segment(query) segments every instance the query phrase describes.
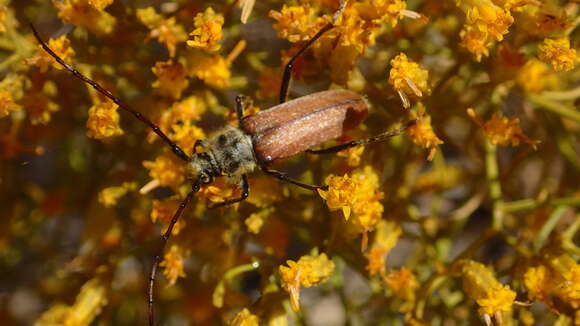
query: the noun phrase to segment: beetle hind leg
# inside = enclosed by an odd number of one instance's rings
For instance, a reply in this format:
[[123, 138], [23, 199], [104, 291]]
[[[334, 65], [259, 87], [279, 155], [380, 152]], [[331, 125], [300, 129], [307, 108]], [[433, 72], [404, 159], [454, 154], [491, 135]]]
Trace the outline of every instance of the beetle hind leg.
[[325, 33], [334, 27], [336, 22], [341, 15], [344, 10], [348, 1], [344, 0], [340, 2], [340, 7], [335, 13], [331, 21], [315, 34], [288, 62], [285, 67], [282, 80], [279, 96], [279, 103], [283, 103], [287, 100], [291, 78], [294, 62], [300, 56], [317, 40]]
[[307, 153], [312, 154], [327, 154], [336, 153], [345, 150], [349, 148], [385, 140], [388, 138], [402, 134], [407, 129], [417, 123], [417, 118], [406, 123], [403, 127], [393, 130], [382, 133], [373, 137], [352, 141], [338, 145], [323, 149], [311, 150], [306, 150]]

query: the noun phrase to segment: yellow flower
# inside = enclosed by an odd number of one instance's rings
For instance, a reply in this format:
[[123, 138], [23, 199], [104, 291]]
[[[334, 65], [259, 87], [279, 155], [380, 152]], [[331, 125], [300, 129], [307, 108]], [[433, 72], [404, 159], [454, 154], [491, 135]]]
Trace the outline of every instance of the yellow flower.
[[175, 142], [189, 155], [193, 154], [195, 142], [198, 140], [205, 139], [206, 135], [202, 129], [190, 123], [183, 123], [181, 124], [176, 124], [172, 125], [172, 132], [171, 130], [170, 138]]
[[331, 211], [341, 209], [346, 220], [350, 218], [351, 211], [356, 199], [357, 183], [346, 175], [342, 176], [329, 175], [325, 180], [325, 182], [328, 186], [328, 190], [317, 189], [319, 194], [325, 201]]
[[373, 229], [376, 224], [381, 218], [384, 208], [380, 201], [382, 198], [382, 192], [378, 191], [378, 177], [374, 171], [369, 165], [363, 168], [356, 170], [351, 177], [346, 175], [342, 176], [329, 175], [324, 182], [328, 185], [328, 190], [318, 190], [319, 195], [325, 200], [327, 205], [331, 211], [341, 209], [346, 220], [357, 228], [359, 232], [365, 233]]
[[249, 232], [253, 233], [254, 234], [258, 234], [263, 226], [264, 222], [273, 211], [273, 209], [269, 208], [271, 209], [264, 209], [256, 213], [251, 214], [245, 221], [246, 226]]
[[428, 72], [426, 69], [422, 69], [417, 63], [410, 61], [404, 53], [401, 53], [391, 60], [391, 67], [389, 78], [389, 82], [400, 95], [406, 109], [410, 106], [408, 100], [404, 99], [408, 96], [413, 95], [419, 98], [423, 96], [423, 92], [428, 94], [430, 90], [428, 83]]
[[118, 106], [109, 100], [105, 100], [104, 102], [99, 102], [93, 105], [89, 110], [88, 115], [88, 119], [86, 123], [87, 130], [86, 134], [88, 138], [101, 139], [122, 135], [123, 131], [119, 125], [119, 115], [117, 111]]
[[165, 155], [158, 156], [154, 162], [148, 161], [143, 162], [144, 167], [150, 170], [149, 174], [153, 179], [158, 180], [161, 186], [169, 186], [175, 189], [185, 181], [185, 170], [181, 162], [171, 154], [163, 154]]
[[203, 186], [198, 194], [200, 198], [204, 198], [208, 200], [213, 203], [217, 203], [225, 201], [231, 199], [239, 197], [239, 191], [235, 190], [232, 186], [225, 181], [225, 178], [220, 178], [210, 185]]
[[[164, 234], [172, 219], [179, 206], [181, 199], [173, 197], [168, 199], [160, 200], [153, 200], [152, 205], [152, 209], [150, 215], [151, 221], [154, 223], [159, 222], [164, 226], [159, 233]], [[186, 226], [186, 221], [182, 218], [177, 221], [172, 230], [171, 234], [175, 235], [179, 234], [182, 229]]]
[[376, 230], [374, 239], [369, 252], [364, 254], [368, 261], [367, 269], [371, 276], [378, 274], [385, 276], [386, 268], [386, 256], [396, 244], [402, 232], [402, 230], [399, 225], [394, 222], [384, 220], [380, 220], [376, 225]]
[[278, 32], [278, 36], [291, 42], [307, 41], [313, 37], [314, 35], [325, 23], [323, 19], [317, 17], [317, 10], [309, 5], [289, 6], [285, 4], [280, 12], [272, 10], [269, 12], [269, 16], [278, 22], [273, 26]]
[[68, 326], [89, 326], [101, 312], [103, 307], [108, 303], [107, 296], [107, 289], [100, 279], [93, 278], [83, 285], [73, 305], [69, 306], [62, 304], [58, 304], [52, 307], [41, 315], [34, 325], [37, 326], [63, 325]]
[[111, 207], [117, 204], [118, 200], [122, 197], [127, 193], [136, 189], [137, 185], [133, 182], [125, 182], [120, 186], [108, 187], [99, 192], [98, 199], [99, 203], [106, 207]]
[[297, 263], [289, 259], [287, 262], [288, 267], [284, 266], [280, 266], [279, 268], [281, 279], [282, 287], [290, 294], [292, 306], [295, 311], [300, 311], [299, 298], [299, 291], [301, 286], [306, 287], [310, 287], [325, 282], [334, 273], [335, 267], [334, 263], [323, 253], [317, 256], [311, 255], [302, 256]]
[[60, 109], [59, 105], [55, 103], [50, 99], [48, 94], [53, 95], [52, 93], [57, 89], [53, 89], [54, 85], [48, 81], [42, 91], [37, 91], [27, 94], [22, 101], [22, 105], [29, 116], [29, 119], [33, 125], [42, 124], [46, 124], [50, 122], [52, 113], [56, 112]]
[[6, 32], [6, 19], [8, 11], [8, 7], [4, 4], [0, 4], [0, 33], [2, 33]]
[[513, 23], [514, 20], [509, 11], [498, 6], [490, 0], [456, 0], [456, 3], [466, 15], [466, 24], [461, 32], [462, 42], [465, 47], [476, 56], [476, 60], [480, 61], [482, 56], [487, 56], [488, 52], [487, 48], [492, 44], [493, 40], [502, 41], [505, 34], [507, 34], [509, 26]]
[[202, 115], [206, 112], [207, 108], [206, 102], [201, 96], [197, 95], [192, 95], [179, 102], [175, 102], [168, 113], [171, 117], [171, 124], [179, 122], [187, 122], [196, 121], [200, 120]]
[[389, 23], [394, 28], [397, 24], [399, 19], [405, 15], [406, 6], [406, 2], [402, 0], [365, 0], [360, 2], [355, 2], [353, 5], [359, 13], [362, 18], [366, 20], [383, 20]]
[[6, 90], [2, 89], [0, 89], [0, 118], [7, 116], [12, 112], [22, 109], [21, 105], [16, 104], [11, 93]]
[[437, 146], [444, 142], [436, 136], [431, 125], [431, 116], [423, 116], [417, 123], [408, 128], [407, 132], [410, 137], [414, 143], [425, 148], [429, 150], [428, 160], [432, 160], [437, 150]]
[[546, 89], [556, 88], [559, 82], [556, 74], [552, 72], [546, 64], [536, 59], [531, 59], [518, 71], [517, 82], [525, 91], [532, 93], [539, 93]]
[[161, 267], [165, 267], [163, 272], [166, 277], [168, 281], [167, 287], [174, 285], [179, 277], [185, 277], [186, 275], [184, 271], [184, 253], [182, 248], [177, 245], [172, 245], [169, 251], [165, 254], [164, 259], [159, 265]]
[[537, 300], [547, 302], [549, 301], [548, 294], [550, 291], [548, 273], [548, 269], [544, 266], [541, 265], [537, 267], [528, 268], [524, 275], [524, 284], [528, 291], [528, 295], [529, 299], [533, 300]]
[[116, 21], [115, 17], [102, 10], [98, 10], [92, 5], [90, 0], [53, 0], [52, 3], [59, 11], [58, 15], [63, 21], [86, 29], [98, 35], [111, 33], [115, 27]]
[[234, 318], [233, 318], [229, 324], [231, 326], [259, 326], [260, 324], [260, 320], [257, 316], [253, 314], [246, 308], [244, 308], [244, 309], [237, 313]]
[[504, 285], [497, 281], [493, 274], [492, 270], [480, 263], [469, 260], [463, 260], [458, 263], [463, 281], [463, 287], [465, 292], [480, 306], [479, 313], [485, 316], [497, 316], [502, 312], [511, 311], [516, 295], [516, 293], [510, 289], [508, 285]]
[[551, 274], [553, 278], [549, 280], [553, 283], [553, 292], [563, 301], [569, 304], [572, 308], [576, 309], [580, 308], [580, 265], [574, 258], [567, 254], [561, 254], [559, 255], [551, 255], [548, 261], [550, 268]]
[[187, 37], [185, 30], [181, 25], [177, 24], [174, 17], [166, 19], [160, 14], [156, 13], [155, 9], [151, 7], [137, 10], [137, 16], [139, 20], [151, 30], [147, 38], [149, 39], [153, 38], [164, 44], [168, 50], [171, 58], [175, 57], [176, 48], [177, 44], [185, 41]]
[[88, 0], [89, 4], [95, 8], [96, 9], [100, 11], [107, 7], [108, 6], [113, 3], [114, 0]]
[[202, 80], [210, 86], [218, 88], [225, 88], [229, 86], [231, 74], [230, 69], [230, 62], [221, 56], [217, 55], [212, 55], [206, 54], [200, 51], [190, 51], [186, 57], [187, 63], [187, 71], [190, 76], [194, 76]]
[[576, 50], [570, 47], [570, 40], [565, 38], [560, 39], [544, 39], [544, 43], [539, 46], [540, 53], [539, 54], [540, 59], [551, 64], [555, 71], [568, 71], [573, 69], [577, 60]]
[[[48, 46], [60, 57], [66, 62], [70, 62], [75, 54], [74, 49], [70, 46], [70, 42], [65, 34], [55, 39], [49, 39]], [[54, 58], [44, 51], [40, 45], [38, 46], [39, 54], [31, 58], [26, 59], [25, 62], [29, 64], [37, 65], [42, 73], [46, 71], [51, 63], [53, 68], [60, 70], [64, 69], [61, 65], [56, 62]]]
[[208, 7], [204, 13], [198, 13], [194, 19], [194, 24], [196, 28], [188, 35], [193, 36], [193, 40], [188, 40], [187, 45], [196, 48], [200, 48], [207, 51], [213, 52], [218, 51], [222, 46], [218, 43], [222, 38], [222, 27], [224, 23], [224, 18], [222, 14], [216, 14], [212, 8]]
[[386, 277], [385, 282], [391, 290], [395, 293], [399, 293], [404, 292], [418, 288], [419, 285], [415, 276], [412, 271], [404, 267], [400, 269], [392, 272]]
[[156, 62], [155, 66], [151, 69], [158, 79], [151, 86], [156, 89], [160, 95], [173, 98], [174, 99], [179, 99], [183, 90], [188, 87], [189, 83], [186, 70], [182, 64], [170, 60], [163, 62]]
[[510, 145], [513, 146], [517, 146], [521, 140], [522, 141], [531, 145], [535, 148], [539, 141], [530, 139], [525, 136], [519, 125], [519, 118], [510, 119], [499, 114], [500, 113], [495, 113], [490, 120], [483, 122], [478, 116], [472, 108], [467, 110], [468, 115], [483, 129], [490, 142], [495, 145], [506, 146]]
[[365, 146], [355, 146], [337, 153], [338, 156], [347, 158], [347, 164], [348, 166], [355, 167], [360, 165], [361, 155], [363, 154]]

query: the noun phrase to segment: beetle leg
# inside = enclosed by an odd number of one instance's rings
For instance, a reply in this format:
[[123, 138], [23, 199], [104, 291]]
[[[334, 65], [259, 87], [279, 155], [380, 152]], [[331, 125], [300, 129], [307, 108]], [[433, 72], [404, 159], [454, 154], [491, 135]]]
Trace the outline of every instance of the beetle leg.
[[148, 299], [149, 321], [149, 326], [154, 326], [155, 322], [154, 311], [154, 288], [156, 277], [158, 267], [166, 245], [172, 233], [174, 227], [181, 215], [184, 210], [191, 200], [195, 192], [199, 191], [199, 185], [194, 185], [191, 190], [186, 197], [181, 203], [179, 207], [172, 218], [168, 227], [162, 237], [162, 243], [157, 254], [155, 255], [153, 264], [151, 270], [149, 280]]
[[311, 185], [303, 183], [294, 179], [290, 177], [286, 174], [282, 172], [275, 170], [270, 170], [265, 167], [261, 167], [262, 171], [282, 181], [290, 183], [308, 190], [315, 191], [319, 189], [323, 189], [324, 190], [328, 188], [327, 184], [322, 186], [315, 185]]
[[313, 36], [287, 63], [284, 70], [280, 91], [279, 96], [279, 103], [283, 103], [287, 100], [291, 78], [294, 62], [301, 55], [318, 39], [325, 33], [334, 27], [336, 22], [341, 15], [344, 10], [346, 6], [347, 1], [340, 1], [340, 7], [334, 15], [331, 22], [326, 25]]
[[213, 204], [207, 206], [211, 209], [221, 207], [240, 202], [246, 199], [249, 195], [250, 188], [249, 187], [249, 183], [247, 177], [247, 175], [243, 174], [241, 180], [239, 185], [242, 190], [241, 196], [238, 198], [236, 198]]
[[369, 138], [352, 141], [331, 147], [323, 149], [313, 150], [306, 150], [307, 153], [312, 154], [327, 154], [339, 152], [346, 149], [360, 145], [364, 145], [375, 142], [382, 141], [388, 138], [402, 134], [406, 129], [416, 124], [418, 119], [408, 121], [403, 127], [390, 131]]
[[244, 116], [245, 105], [244, 104], [244, 96], [242, 95], [237, 95], [235, 99], [236, 105], [236, 115], [238, 120], [238, 124], [239, 126], [243, 125], [241, 123]]

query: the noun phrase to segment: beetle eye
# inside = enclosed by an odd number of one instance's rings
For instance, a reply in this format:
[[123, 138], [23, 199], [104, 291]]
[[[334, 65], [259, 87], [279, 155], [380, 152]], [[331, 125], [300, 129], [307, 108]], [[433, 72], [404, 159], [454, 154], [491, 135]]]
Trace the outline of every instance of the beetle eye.
[[200, 178], [201, 183], [206, 184], [208, 184], [212, 182], [212, 180], [211, 176], [208, 176], [210, 175], [204, 173], [204, 174], [201, 175]]

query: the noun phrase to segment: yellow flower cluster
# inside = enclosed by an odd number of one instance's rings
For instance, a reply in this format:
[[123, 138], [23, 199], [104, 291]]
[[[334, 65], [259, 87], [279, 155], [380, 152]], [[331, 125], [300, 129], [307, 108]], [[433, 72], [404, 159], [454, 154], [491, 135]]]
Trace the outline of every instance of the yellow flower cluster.
[[225, 88], [229, 86], [231, 77], [230, 66], [231, 62], [219, 55], [215, 55], [207, 54], [201, 51], [191, 51], [186, 56], [187, 65], [186, 67], [189, 75], [194, 76], [211, 86], [217, 88]]
[[486, 318], [494, 317], [501, 320], [501, 313], [511, 311], [513, 305], [515, 300], [516, 294], [508, 285], [503, 285], [495, 278], [491, 269], [480, 263], [470, 260], [464, 260], [457, 263], [462, 278], [464, 291], [480, 306], [479, 311], [481, 315], [487, 316]]
[[[48, 46], [60, 57], [66, 62], [71, 62], [72, 58], [75, 54], [74, 49], [70, 45], [70, 40], [64, 35], [63, 35], [55, 39], [48, 39]], [[38, 46], [38, 53], [36, 56], [26, 59], [25, 63], [29, 64], [36, 65], [40, 68], [41, 72], [47, 71], [49, 65], [52, 65], [53, 68], [60, 70], [64, 69], [61, 65], [56, 62], [52, 56], [51, 56], [42, 49], [42, 47]]]
[[123, 130], [119, 127], [119, 115], [117, 111], [118, 106], [109, 100], [105, 100], [104, 102], [99, 102], [93, 105], [89, 110], [88, 115], [88, 119], [86, 123], [87, 130], [86, 137], [97, 139], [104, 139], [121, 135], [123, 134]]
[[204, 13], [198, 13], [194, 19], [194, 24], [196, 28], [188, 35], [193, 36], [193, 39], [187, 41], [187, 45], [196, 48], [202, 49], [211, 52], [217, 51], [222, 47], [219, 43], [223, 37], [222, 32], [222, 27], [224, 23], [224, 17], [220, 14], [216, 14], [212, 8], [208, 7]]
[[438, 145], [443, 144], [443, 140], [439, 139], [433, 130], [431, 123], [431, 116], [422, 116], [415, 124], [408, 128], [407, 132], [410, 137], [414, 143], [425, 148], [429, 150], [428, 160], [432, 160], [436, 153]]
[[[178, 208], [181, 201], [179, 198], [172, 197], [167, 199], [161, 200], [153, 200], [152, 205], [150, 216], [152, 223], [160, 222], [163, 226], [160, 232], [162, 234], [164, 234], [174, 215]], [[177, 235], [186, 225], [186, 220], [182, 218], [177, 221], [172, 230], [172, 235]]]
[[508, 33], [508, 29], [514, 20], [509, 11], [500, 7], [490, 0], [456, 0], [456, 3], [466, 15], [466, 24], [461, 33], [463, 46], [470, 52], [475, 55], [477, 61], [481, 61], [482, 56], [489, 56], [489, 48], [494, 41], [502, 41], [504, 35]]
[[260, 324], [260, 320], [257, 315], [252, 314], [246, 307], [236, 314], [234, 318], [230, 321], [229, 325], [232, 326], [259, 326]]
[[59, 10], [58, 16], [65, 22], [70, 23], [76, 26], [85, 28], [90, 31], [98, 35], [109, 34], [114, 30], [116, 23], [116, 18], [103, 10], [106, 5], [106, 1], [82, 0], [52, 0], [53, 5]]
[[365, 255], [368, 261], [367, 269], [370, 275], [376, 275], [378, 274], [385, 278], [386, 274], [386, 257], [391, 250], [396, 244], [402, 232], [401, 227], [396, 223], [391, 221], [381, 220], [377, 223], [375, 230], [376, 230], [373, 242], [369, 251]]
[[103, 307], [107, 305], [108, 301], [107, 296], [107, 290], [105, 285], [99, 278], [93, 278], [83, 285], [72, 306], [61, 304], [54, 305], [37, 319], [34, 326], [50, 326], [55, 325], [78, 326], [87, 326], [91, 325], [95, 318], [100, 314]]
[[168, 50], [170, 57], [174, 57], [178, 43], [184, 42], [187, 38], [185, 30], [181, 25], [177, 24], [174, 17], [166, 19], [155, 11], [155, 9], [151, 7], [137, 10], [137, 16], [140, 21], [151, 30], [147, 38], [153, 38], [164, 44]]
[[188, 88], [189, 82], [187, 78], [187, 72], [182, 64], [168, 60], [170, 61], [156, 62], [155, 66], [151, 69], [158, 79], [151, 85], [160, 95], [175, 99], [179, 99], [184, 89]]
[[258, 234], [260, 231], [265, 221], [268, 217], [268, 216], [272, 214], [273, 210], [272, 208], [268, 208], [260, 211], [256, 213], [251, 214], [245, 221], [245, 224], [249, 232], [253, 233], [254, 234]]
[[[346, 85], [350, 77], [356, 61], [360, 56], [364, 54], [368, 46], [373, 45], [377, 36], [386, 31], [385, 26], [395, 27], [400, 18], [404, 16], [418, 18], [421, 16], [406, 9], [406, 2], [401, 0], [365, 0], [352, 4], [348, 4], [341, 16], [335, 23], [335, 29], [329, 32], [313, 45], [314, 52], [319, 61], [328, 62], [331, 72], [331, 77], [334, 82], [341, 85]], [[276, 20], [274, 27], [277, 31], [279, 36], [294, 43], [309, 40], [324, 26], [334, 19], [329, 15], [318, 16], [324, 7], [319, 3], [314, 2], [301, 5], [290, 6], [284, 5], [281, 11], [270, 11], [269, 16]]]
[[17, 104], [14, 99], [12, 93], [2, 89], [0, 89], [0, 118], [2, 118], [7, 116], [12, 112], [22, 109], [22, 106]]
[[552, 309], [557, 310], [553, 300], [554, 296], [566, 303], [571, 307], [575, 309], [580, 309], [580, 265], [574, 258], [567, 254], [547, 254], [543, 260], [545, 264], [528, 268], [524, 275], [524, 284], [528, 292], [528, 297], [532, 300], [537, 300], [542, 301], [549, 305]]
[[186, 275], [184, 269], [184, 263], [183, 261], [186, 254], [180, 246], [176, 245], [172, 245], [170, 249], [166, 253], [163, 261], [159, 265], [160, 267], [164, 267], [164, 274], [168, 280], [167, 286], [173, 286], [176, 282], [179, 277], [185, 277]]
[[108, 6], [113, 3], [114, 0], [88, 0], [89, 4], [99, 11], [104, 9]]
[[185, 180], [185, 169], [181, 161], [180, 161], [173, 155], [169, 153], [157, 157], [154, 162], [150, 161], [144, 161], [143, 166], [150, 170], [150, 175], [153, 179], [158, 181], [160, 186], [168, 186], [175, 189], [181, 185]]
[[490, 142], [495, 145], [506, 146], [510, 145], [513, 146], [517, 146], [521, 140], [522, 141], [531, 145], [535, 148], [539, 141], [530, 139], [525, 136], [519, 125], [519, 118], [510, 119], [499, 114], [500, 113], [495, 113], [490, 120], [483, 122], [479, 117], [474, 110], [470, 108], [467, 111], [468, 115], [483, 129]]
[[318, 190], [319, 195], [325, 200], [327, 205], [331, 211], [340, 209], [347, 221], [355, 226], [359, 232], [365, 233], [374, 229], [377, 222], [381, 219], [384, 208], [381, 202], [383, 194], [378, 189], [379, 185], [378, 176], [374, 170], [369, 165], [363, 168], [355, 170], [350, 178], [348, 175], [341, 176], [329, 175], [324, 182], [328, 185], [328, 190]]
[[391, 68], [389, 76], [389, 83], [392, 85], [399, 95], [405, 108], [411, 107], [407, 96], [414, 96], [419, 98], [423, 97], [423, 93], [429, 93], [430, 89], [428, 83], [428, 72], [426, 69], [422, 69], [417, 63], [410, 61], [404, 53], [401, 53], [391, 60]]
[[550, 69], [548, 65], [541, 61], [536, 59], [529, 59], [526, 63], [518, 72], [517, 78], [517, 82], [526, 92], [533, 93], [539, 93], [547, 89], [555, 88], [560, 83], [555, 73]]
[[282, 287], [290, 294], [292, 308], [296, 311], [300, 311], [299, 296], [300, 287], [310, 287], [325, 282], [334, 273], [335, 265], [324, 253], [317, 255], [309, 255], [303, 256], [296, 262], [289, 260], [287, 262], [288, 267], [284, 266], [280, 266], [279, 269]]
[[275, 20], [274, 28], [278, 31], [278, 36], [291, 42], [308, 41], [324, 24], [326, 19], [317, 17], [318, 11], [317, 9], [308, 4], [295, 6], [288, 6], [285, 3], [280, 11], [271, 10], [268, 15]]
[[576, 53], [576, 49], [570, 48], [570, 40], [565, 38], [559, 39], [544, 39], [544, 43], [539, 46], [539, 56], [541, 60], [551, 64], [555, 71], [569, 71], [573, 69], [578, 59]]
[[129, 192], [136, 190], [137, 186], [136, 182], [125, 182], [120, 186], [108, 187], [99, 192], [98, 200], [103, 206], [107, 207], [111, 207], [117, 204], [119, 199]]

